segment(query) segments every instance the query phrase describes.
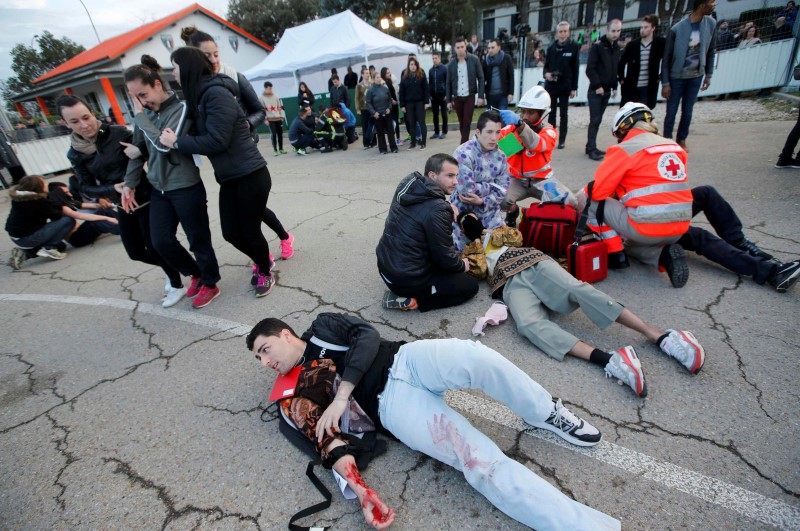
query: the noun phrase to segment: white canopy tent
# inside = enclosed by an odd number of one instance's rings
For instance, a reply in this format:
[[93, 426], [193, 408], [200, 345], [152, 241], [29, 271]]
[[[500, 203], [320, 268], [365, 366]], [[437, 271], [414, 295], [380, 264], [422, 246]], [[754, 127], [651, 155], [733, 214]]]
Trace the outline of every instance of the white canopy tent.
[[373, 64], [378, 69], [388, 65], [396, 79], [405, 67], [407, 55], [418, 51], [417, 45], [393, 37], [371, 26], [347, 9], [341, 13], [292, 28], [286, 30], [272, 53], [260, 63], [243, 73], [259, 93], [264, 81], [268, 80], [272, 82], [276, 93], [283, 97], [296, 95], [299, 82], [304, 81], [314, 93], [327, 93], [327, 83], [331, 68], [337, 68], [339, 75], [343, 81], [347, 65], [353, 65], [353, 70], [358, 76], [361, 64]]

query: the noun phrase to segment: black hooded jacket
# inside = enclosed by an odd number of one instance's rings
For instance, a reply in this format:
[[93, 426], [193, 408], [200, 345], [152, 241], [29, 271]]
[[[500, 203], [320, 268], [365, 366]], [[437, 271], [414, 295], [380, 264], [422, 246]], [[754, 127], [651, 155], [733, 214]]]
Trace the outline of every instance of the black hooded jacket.
[[217, 182], [222, 183], [246, 176], [266, 166], [266, 162], [258, 150], [250, 135], [250, 127], [237, 100], [239, 92], [235, 82], [227, 76], [219, 74], [202, 79], [198, 92], [198, 108], [194, 110], [196, 135], [178, 137], [177, 150], [187, 155], [196, 154], [208, 156], [214, 169]]
[[454, 246], [452, 235], [453, 211], [446, 199], [444, 191], [434, 181], [416, 172], [401, 180], [393, 199], [382, 236], [376, 249], [379, 270], [408, 287], [427, 285], [435, 272], [456, 273], [465, 273], [465, 267]]

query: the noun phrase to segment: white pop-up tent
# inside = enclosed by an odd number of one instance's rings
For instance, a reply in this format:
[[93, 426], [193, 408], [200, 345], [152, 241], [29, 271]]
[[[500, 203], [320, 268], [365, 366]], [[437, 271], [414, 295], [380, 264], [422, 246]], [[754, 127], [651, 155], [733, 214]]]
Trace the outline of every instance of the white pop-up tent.
[[344, 80], [345, 68], [353, 64], [353, 70], [358, 76], [361, 64], [373, 64], [379, 69], [383, 66], [389, 66], [396, 78], [405, 67], [407, 55], [418, 51], [417, 45], [393, 37], [371, 26], [347, 9], [341, 13], [292, 28], [286, 30], [273, 51], [262, 62], [243, 73], [258, 91], [266, 79], [273, 83], [275, 92], [282, 96], [295, 96], [299, 81], [304, 81], [314, 93], [327, 92], [327, 83], [331, 68], [337, 68], [340, 78]]

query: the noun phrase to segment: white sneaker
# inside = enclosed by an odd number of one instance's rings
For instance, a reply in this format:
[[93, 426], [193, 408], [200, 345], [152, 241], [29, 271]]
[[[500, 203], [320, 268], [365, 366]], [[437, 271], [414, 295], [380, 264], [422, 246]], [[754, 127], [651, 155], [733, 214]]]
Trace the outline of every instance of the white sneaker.
[[694, 374], [700, 371], [704, 363], [705, 354], [704, 349], [692, 333], [687, 331], [667, 330], [667, 336], [663, 339], [659, 345], [660, 349], [666, 354], [674, 358], [687, 368], [690, 373]]
[[162, 307], [166, 308], [176, 305], [186, 294], [188, 290], [184, 287], [178, 288], [174, 288], [170, 286], [168, 290], [167, 294], [162, 303]]
[[613, 377], [618, 379], [633, 389], [636, 395], [643, 398], [647, 396], [647, 386], [641, 364], [633, 346], [625, 346], [615, 351], [611, 352], [612, 356], [610, 361], [605, 367], [605, 373], [607, 377]]
[[553, 410], [546, 421], [537, 423], [530, 423], [531, 426], [548, 430], [552, 432], [573, 444], [587, 447], [596, 445], [601, 441], [602, 436], [599, 430], [584, 420], [576, 416], [563, 405], [560, 399], [553, 398]]
[[59, 260], [64, 259], [67, 255], [67, 253], [61, 252], [56, 249], [41, 248], [36, 252], [37, 256], [49, 258], [55, 260]]

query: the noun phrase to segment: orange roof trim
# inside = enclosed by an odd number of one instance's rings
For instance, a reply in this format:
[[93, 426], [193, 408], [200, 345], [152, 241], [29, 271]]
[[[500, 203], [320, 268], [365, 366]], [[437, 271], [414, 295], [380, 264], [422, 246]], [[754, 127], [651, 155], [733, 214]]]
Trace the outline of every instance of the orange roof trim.
[[168, 16], [112, 38], [106, 40], [94, 47], [81, 53], [36, 79], [33, 83], [38, 83], [106, 59], [115, 59], [136, 45], [150, 37], [155, 33], [174, 23], [195, 11], [200, 11], [244, 36], [265, 49], [272, 51], [273, 48], [256, 37], [200, 5], [196, 3], [184, 9]]

